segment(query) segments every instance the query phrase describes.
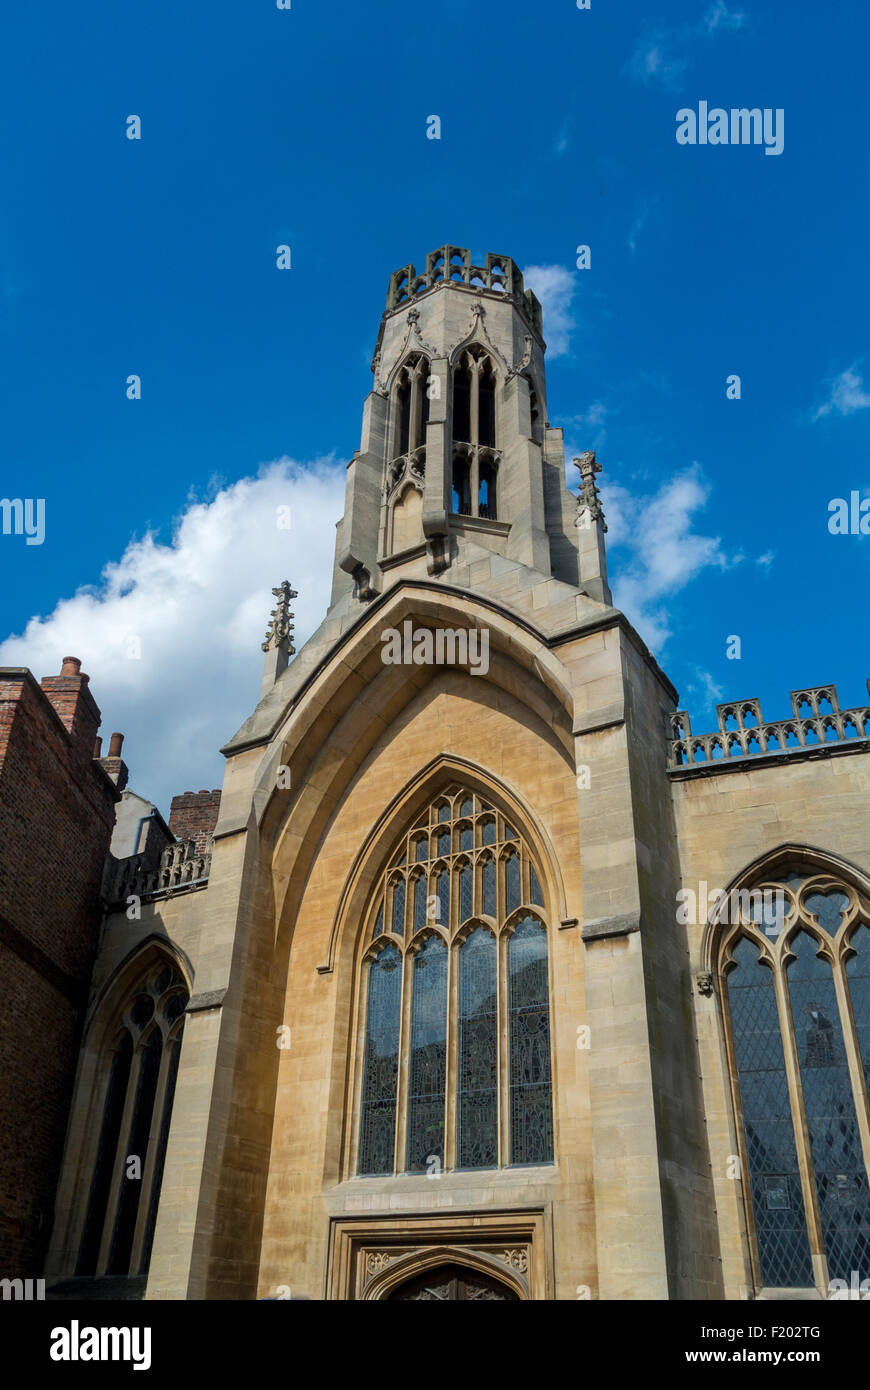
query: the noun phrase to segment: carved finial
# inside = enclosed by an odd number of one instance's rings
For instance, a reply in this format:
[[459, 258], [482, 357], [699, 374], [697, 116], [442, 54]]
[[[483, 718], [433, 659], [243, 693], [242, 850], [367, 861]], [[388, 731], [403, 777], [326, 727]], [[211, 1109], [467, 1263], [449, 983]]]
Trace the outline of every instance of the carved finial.
[[581, 487], [578, 496], [578, 525], [587, 526], [592, 520], [600, 522], [602, 531], [606, 532], [607, 528], [597, 486], [595, 482], [595, 475], [601, 472], [601, 465], [597, 463], [595, 451], [585, 451], [580, 457], [573, 460], [581, 475]]
[[261, 648], [266, 653], [272, 648], [285, 652], [288, 657], [295, 654], [292, 638], [294, 627], [293, 621], [294, 615], [289, 609], [290, 600], [298, 596], [297, 591], [292, 589], [289, 581], [285, 580], [271, 591], [278, 601], [270, 615], [271, 621]]

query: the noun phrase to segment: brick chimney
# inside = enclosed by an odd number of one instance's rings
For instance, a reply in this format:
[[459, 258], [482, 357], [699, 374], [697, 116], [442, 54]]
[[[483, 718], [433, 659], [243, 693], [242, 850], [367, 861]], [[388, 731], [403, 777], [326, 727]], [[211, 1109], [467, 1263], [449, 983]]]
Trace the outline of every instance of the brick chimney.
[[120, 791], [124, 790], [128, 783], [129, 771], [126, 764], [121, 757], [124, 735], [118, 731], [111, 734], [108, 755], [99, 759], [101, 765]]
[[81, 672], [81, 661], [75, 657], [63, 657], [60, 675], [41, 679], [40, 685], [64, 725], [72, 737], [77, 757], [90, 760], [101, 717], [100, 711], [89, 689], [89, 676]]

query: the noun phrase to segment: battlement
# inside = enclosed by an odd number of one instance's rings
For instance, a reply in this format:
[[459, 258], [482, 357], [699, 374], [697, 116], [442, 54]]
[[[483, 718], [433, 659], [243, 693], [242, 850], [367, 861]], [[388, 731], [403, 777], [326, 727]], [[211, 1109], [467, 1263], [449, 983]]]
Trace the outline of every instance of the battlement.
[[870, 740], [870, 705], [846, 710], [840, 709], [835, 685], [791, 691], [792, 717], [773, 723], [765, 722], [758, 698], [727, 702], [716, 706], [718, 732], [693, 736], [689, 715], [685, 710], [678, 710], [671, 717], [671, 738], [668, 768], [689, 770], [720, 761], [734, 761], [767, 755], [783, 757], [804, 754], [811, 749], [846, 743]]
[[509, 297], [540, 336], [542, 329], [542, 307], [532, 291], [524, 288], [522, 273], [511, 258], [488, 252], [483, 267], [472, 265], [470, 252], [466, 248], [446, 245], [427, 255], [425, 272], [418, 273], [414, 265], [410, 263], [394, 272], [390, 279], [386, 308], [388, 313], [409, 303], [414, 299], [441, 284], [452, 283]]
[[107, 905], [123, 907], [129, 897], [134, 895], [144, 901], [206, 885], [210, 872], [212, 841], [210, 836], [202, 849], [194, 838], [169, 845], [162, 852], [157, 866], [147, 863], [144, 852], [111, 862], [112, 866], [107, 872], [103, 893]]

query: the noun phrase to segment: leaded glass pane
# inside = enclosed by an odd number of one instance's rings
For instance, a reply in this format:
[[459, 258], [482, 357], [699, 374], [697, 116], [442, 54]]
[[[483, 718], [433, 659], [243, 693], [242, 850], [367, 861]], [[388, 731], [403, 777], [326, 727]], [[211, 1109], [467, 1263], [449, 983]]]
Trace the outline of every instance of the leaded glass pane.
[[450, 804], [445, 802], [438, 806], [437, 818], [439, 822], [448, 821], [450, 818]]
[[361, 1175], [391, 1174], [394, 1170], [394, 1154], [401, 992], [401, 958], [395, 946], [387, 945], [369, 965], [366, 1035], [361, 1103], [362, 1112], [358, 1170]]
[[420, 931], [425, 924], [426, 915], [427, 885], [425, 875], [419, 874], [414, 881], [414, 931]]
[[394, 934], [402, 936], [404, 932], [405, 884], [403, 879], [399, 879], [393, 884], [392, 907], [392, 930]]
[[103, 1231], [131, 1069], [133, 1050], [131, 1034], [125, 1031], [113, 1055], [96, 1160], [94, 1168], [86, 1219], [76, 1270], [76, 1275], [91, 1275], [95, 1273]]
[[483, 823], [482, 843], [485, 845], [493, 845], [496, 841], [496, 823], [492, 818]]
[[461, 868], [459, 879], [460, 883], [459, 923], [466, 921], [473, 913], [473, 868], [467, 864]]
[[473, 801], [471, 797], [465, 797], [461, 803], [459, 813], [462, 816], [471, 816], [473, 813]]
[[457, 1164], [463, 1168], [491, 1167], [497, 1164], [498, 1146], [497, 969], [498, 950], [495, 938], [484, 928], [475, 928], [459, 950], [459, 990], [457, 1082]]
[[[141, 1050], [134, 1111], [127, 1143], [127, 1154], [138, 1156], [141, 1170], [145, 1170], [148, 1147], [151, 1140], [152, 1119], [163, 1050], [162, 1035], [156, 1026], [148, 1036]], [[130, 1271], [130, 1262], [142, 1188], [141, 1177], [128, 1177], [125, 1164], [118, 1203], [111, 1249], [106, 1273], [126, 1276]]]
[[450, 916], [449, 911], [450, 878], [449, 872], [443, 871], [438, 874], [436, 891], [437, 901], [437, 920], [445, 929], [449, 927]]
[[373, 932], [373, 939], [381, 935], [383, 931], [383, 902], [381, 902], [378, 909]]
[[482, 872], [482, 912], [491, 917], [496, 917], [496, 865], [494, 859], [490, 858], [484, 861]]
[[465, 851], [473, 849], [473, 828], [470, 826], [461, 826], [459, 834], [459, 849]]
[[444, 1162], [444, 1137], [446, 1060], [447, 949], [440, 937], [430, 935], [413, 958], [409, 1075], [408, 1080], [407, 1145], [406, 1167], [409, 1172], [442, 1171]]
[[542, 889], [534, 865], [530, 865], [530, 901], [535, 904], [542, 907], [544, 906], [544, 899]]
[[505, 861], [505, 876], [506, 916], [521, 905], [521, 887], [520, 864], [519, 856], [511, 853]]
[[505, 839], [517, 839], [519, 838], [516, 831], [509, 823], [505, 822], [504, 831], [505, 829]]
[[819, 1207], [830, 1278], [850, 1278], [852, 1271], [870, 1269], [870, 1197], [832, 974], [829, 964], [817, 955], [817, 942], [808, 933], [800, 932], [790, 944], [796, 959], [789, 964], [787, 976]]
[[508, 949], [511, 1163], [526, 1164], [551, 1162], [553, 1155], [553, 1138], [546, 931], [536, 920], [527, 917], [522, 920], [509, 938]]
[[450, 830], [439, 831], [437, 837], [437, 855], [442, 856], [449, 855], [451, 848], [451, 843]]
[[847, 962], [846, 970], [854, 1017], [858, 1045], [866, 1086], [870, 1092], [870, 928], [862, 924], [851, 936], [851, 945], [858, 953]]
[[812, 1287], [813, 1277], [773, 979], [769, 969], [758, 962], [758, 947], [743, 937], [732, 954], [737, 966], [727, 975], [727, 986], [756, 1230], [764, 1287]]
[[419, 837], [415, 843], [415, 858], [417, 862], [424, 862], [428, 857], [428, 842], [426, 837]]
[[809, 912], [815, 916], [823, 930], [833, 936], [838, 930], [841, 924], [843, 916], [849, 904], [849, 899], [846, 894], [839, 892], [826, 893], [814, 893], [805, 898], [805, 904]]

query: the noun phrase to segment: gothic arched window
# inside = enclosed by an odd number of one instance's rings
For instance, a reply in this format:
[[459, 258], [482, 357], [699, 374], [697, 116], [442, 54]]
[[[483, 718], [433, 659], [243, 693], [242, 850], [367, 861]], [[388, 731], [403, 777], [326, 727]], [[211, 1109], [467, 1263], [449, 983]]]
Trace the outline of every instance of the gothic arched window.
[[361, 972], [360, 1061], [356, 1173], [367, 1176], [550, 1163], [553, 1159], [553, 1138], [548, 943], [540, 873], [526, 844], [500, 812], [475, 793], [458, 788], [434, 801], [405, 835], [379, 883], [368, 913]]
[[107, 1081], [102, 1108], [102, 1118], [76, 1272], [83, 1276], [147, 1274], [160, 1195], [188, 991], [177, 967], [165, 960], [146, 972], [116, 1013], [116, 1028], [107, 1059]]
[[752, 890], [734, 890], [719, 905], [720, 936], [718, 963], [741, 1149], [741, 1164], [753, 1260], [758, 1286], [772, 1288], [819, 1288], [828, 1295], [831, 1280], [851, 1280], [854, 1271], [870, 1269], [870, 947], [870, 906], [853, 887], [829, 874], [804, 871], [758, 882]]
[[393, 391], [392, 438], [391, 459], [395, 460], [425, 449], [426, 426], [429, 418], [429, 364], [426, 358], [420, 354], [413, 354], [405, 360], [395, 379]]
[[497, 516], [496, 485], [499, 457], [496, 447], [496, 373], [492, 359], [480, 346], [472, 345], [461, 353], [454, 367], [452, 376], [453, 464], [453, 511], [457, 514], [493, 519]]

